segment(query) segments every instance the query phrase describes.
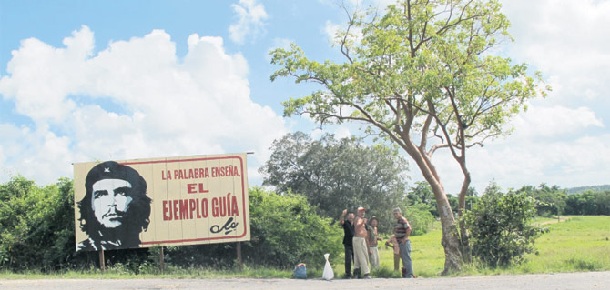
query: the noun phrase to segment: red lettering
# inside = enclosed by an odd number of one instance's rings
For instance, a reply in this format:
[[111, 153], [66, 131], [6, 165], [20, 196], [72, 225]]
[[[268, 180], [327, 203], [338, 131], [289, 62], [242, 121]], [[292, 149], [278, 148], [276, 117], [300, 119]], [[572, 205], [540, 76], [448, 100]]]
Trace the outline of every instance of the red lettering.
[[214, 217], [235, 216], [239, 216], [239, 206], [238, 201], [236, 196], [233, 196], [230, 192], [226, 196], [220, 197], [216, 197], [212, 198], [212, 214]]
[[204, 218], [208, 217], [208, 202], [207, 198], [205, 198], [201, 200], [201, 208], [200, 206], [201, 212], [201, 217], [205, 217]]
[[185, 200], [180, 200], [180, 219], [187, 219], [188, 213], [188, 199], [183, 199]]
[[219, 207], [219, 202], [218, 197], [214, 197], [213, 199], [212, 197], [212, 216], [217, 217], [218, 217]]
[[236, 166], [224, 166], [222, 167], [212, 167], [212, 177], [232, 176], [240, 176], [239, 168]]
[[198, 192], [195, 189], [196, 184], [188, 184], [187, 187], [187, 193], [189, 194], [193, 194]]
[[203, 183], [199, 183], [197, 184], [188, 184], [187, 186], [187, 190], [188, 194], [202, 193], [206, 193], [210, 192], [206, 189], [205, 188]]
[[179, 218], [179, 200], [173, 200], [173, 214], [174, 220], [178, 220]]
[[194, 199], [163, 200], [162, 203], [163, 221], [182, 220], [198, 218], [204, 218], [208, 217], [208, 199], [204, 198], [199, 201], [199, 199], [193, 198]]
[[193, 219], [193, 211], [194, 213], [197, 209], [197, 201], [194, 199], [189, 199], [189, 219]]
[[165, 200], [162, 202], [163, 208], [163, 220], [167, 221], [172, 220], [170, 206], [170, 202]]
[[232, 196], [231, 209], [231, 211], [230, 215], [233, 216], [239, 216], [239, 209], [236, 196]]
[[167, 171], [167, 175], [166, 176], [166, 172], [165, 170], [161, 172], [162, 174], [162, 180], [172, 179], [171, 178], [171, 176], [169, 171]]

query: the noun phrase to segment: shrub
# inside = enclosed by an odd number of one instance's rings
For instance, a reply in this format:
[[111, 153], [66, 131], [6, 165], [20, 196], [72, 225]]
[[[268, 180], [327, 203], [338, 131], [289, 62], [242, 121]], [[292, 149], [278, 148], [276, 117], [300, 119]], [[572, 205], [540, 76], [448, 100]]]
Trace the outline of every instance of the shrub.
[[248, 242], [243, 249], [244, 257], [252, 263], [290, 268], [301, 262], [314, 265], [324, 265], [324, 253], [331, 253], [331, 259], [337, 259], [342, 250], [342, 229], [338, 226], [331, 226], [331, 219], [321, 217], [316, 213], [316, 209], [310, 205], [305, 197], [291, 194], [281, 195], [266, 191], [260, 188], [255, 188], [250, 191], [250, 212], [252, 241]]
[[69, 267], [75, 262], [74, 213], [72, 181], [66, 178], [60, 179], [57, 184], [39, 188], [33, 181], [28, 180], [21, 176], [16, 176], [4, 185], [0, 185], [0, 268], [15, 270], [39, 270], [46, 271]]
[[523, 193], [519, 194], [514, 193], [504, 194], [497, 192], [488, 192], [474, 206], [472, 210], [467, 212], [464, 217], [471, 234], [473, 255], [490, 267], [503, 267], [522, 262], [525, 254], [533, 252], [534, 248], [533, 244], [541, 229], [530, 225], [532, 220], [536, 213], [535, 200]]

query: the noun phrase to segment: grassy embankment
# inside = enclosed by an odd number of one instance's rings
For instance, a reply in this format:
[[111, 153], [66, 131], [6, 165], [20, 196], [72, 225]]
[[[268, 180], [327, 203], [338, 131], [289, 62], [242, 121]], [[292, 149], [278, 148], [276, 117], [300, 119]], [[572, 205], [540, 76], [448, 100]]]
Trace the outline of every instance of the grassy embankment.
[[[490, 275], [513, 274], [551, 273], [564, 272], [593, 271], [610, 271], [610, 216], [592, 216], [590, 217], [562, 217], [559, 223], [557, 219], [543, 218], [538, 218], [535, 222], [541, 226], [548, 227], [550, 231], [537, 238], [535, 243], [536, 253], [526, 255], [526, 262], [515, 267], [507, 268], [490, 269], [485, 267], [468, 266], [460, 275]], [[427, 277], [437, 276], [442, 270], [444, 261], [443, 251], [440, 245], [441, 232], [437, 229], [426, 235], [412, 238], [414, 269], [416, 275]], [[384, 258], [384, 265], [392, 265], [390, 258]], [[382, 252], [391, 258], [389, 254]]]
[[[526, 262], [518, 266], [508, 268], [490, 269], [485, 267], [467, 266], [460, 275], [503, 275], [591, 271], [610, 271], [610, 217], [570, 217], [562, 218], [559, 223], [557, 219], [543, 218], [536, 219], [536, 223], [549, 228], [549, 232], [539, 237], [536, 241], [536, 253], [528, 255]], [[150, 265], [140, 270], [141, 275], [135, 275], [120, 266], [108, 269], [104, 274], [94, 268], [81, 271], [72, 271], [47, 275], [32, 272], [24, 274], [0, 273], [0, 278], [93, 278], [149, 278], [153, 277], [182, 278], [226, 278], [230, 277], [287, 278], [291, 276], [291, 271], [252, 267], [246, 267], [242, 270], [181, 269], [171, 268], [161, 274], [155, 265]], [[440, 244], [441, 237], [440, 224], [436, 224], [434, 229], [429, 233], [423, 236], [412, 237], [412, 253], [414, 272], [418, 277], [437, 277], [443, 268], [444, 258], [443, 250]], [[373, 277], [399, 277], [398, 273], [393, 271], [393, 257], [392, 249], [384, 246], [381, 241], [380, 250], [382, 268], [373, 272]], [[322, 256], [319, 265], [308, 265], [308, 276], [312, 278], [321, 277], [322, 268], [324, 264], [324, 260]], [[333, 266], [335, 277], [340, 277], [343, 273], [343, 264], [336, 262]]]

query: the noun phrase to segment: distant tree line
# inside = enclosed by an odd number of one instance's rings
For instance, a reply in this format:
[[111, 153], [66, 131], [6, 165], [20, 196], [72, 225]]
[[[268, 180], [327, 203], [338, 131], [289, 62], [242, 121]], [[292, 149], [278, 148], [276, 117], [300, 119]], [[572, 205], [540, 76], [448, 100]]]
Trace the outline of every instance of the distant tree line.
[[[610, 215], [610, 189], [594, 189], [594, 187], [575, 193], [570, 194], [571, 190], [544, 184], [537, 186], [524, 186], [518, 189], [510, 189], [508, 193], [522, 193], [533, 198], [535, 202], [536, 216], [548, 216], [566, 215], [571, 216], [575, 215], [592, 216], [606, 216]], [[417, 182], [410, 190], [407, 196], [409, 205], [425, 205], [433, 216], [438, 217], [435, 200], [433, 200], [431, 191], [427, 182]], [[472, 210], [472, 206], [481, 198], [473, 187], [470, 187], [466, 199], [466, 210]], [[448, 198], [454, 212], [458, 209], [458, 198], [450, 194]]]

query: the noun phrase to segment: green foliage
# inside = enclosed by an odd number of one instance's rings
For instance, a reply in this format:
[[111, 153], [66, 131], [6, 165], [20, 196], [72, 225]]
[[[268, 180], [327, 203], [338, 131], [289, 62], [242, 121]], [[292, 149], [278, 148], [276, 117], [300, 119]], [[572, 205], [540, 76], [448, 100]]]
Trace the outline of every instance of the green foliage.
[[17, 175], [5, 185], [0, 185], [0, 267], [15, 270], [35, 269], [50, 270], [69, 266], [73, 262], [75, 245], [74, 230], [74, 214], [72, 180], [61, 178], [56, 185], [41, 187], [36, 186], [34, 182]]
[[250, 192], [251, 240], [242, 248], [244, 257], [253, 264], [283, 267], [292, 267], [299, 263], [305, 263], [313, 267], [317, 265], [324, 266], [324, 253], [331, 253], [331, 259], [337, 259], [342, 251], [341, 241], [342, 237], [342, 231], [340, 227], [331, 225], [331, 219], [318, 216], [314, 207], [310, 206], [303, 196], [289, 194], [281, 195], [266, 191], [260, 188], [252, 188]]
[[338, 32], [335, 39], [345, 59], [337, 63], [328, 60], [321, 62], [309, 59], [301, 48], [293, 43], [289, 49], [279, 48], [271, 51], [271, 63], [280, 67], [270, 77], [272, 81], [279, 77], [292, 77], [296, 83], [310, 82], [319, 85], [319, 89], [306, 96], [291, 99], [283, 103], [285, 116], [307, 114], [322, 124], [349, 121], [364, 122], [369, 132], [378, 133], [405, 148], [414, 140], [421, 140], [421, 149], [430, 149], [430, 153], [439, 148], [426, 142], [427, 138], [436, 136], [445, 147], [461, 151], [465, 144], [477, 144], [489, 137], [506, 133], [504, 124], [514, 115], [525, 109], [525, 100], [545, 93], [550, 87], [542, 87], [540, 74], [529, 75], [527, 64], [513, 64], [510, 58], [493, 55], [493, 49], [503, 40], [510, 39], [508, 32], [510, 23], [501, 10], [501, 4], [497, 0], [453, 1], [449, 4], [437, 1], [403, 1], [396, 1], [382, 11], [352, 12], [345, 31]]
[[541, 184], [540, 186], [536, 188], [532, 186], [525, 186], [515, 192], [520, 193], [524, 193], [532, 197], [536, 200], [536, 214], [539, 216], [547, 216], [559, 215], [563, 214], [566, 203], [567, 195], [564, 190], [561, 189], [557, 186], [552, 186], [550, 187], [545, 184]]
[[565, 211], [565, 215], [601, 215], [610, 216], [610, 191], [596, 191], [590, 190], [579, 194], [574, 194], [567, 197], [565, 202], [566, 206]]
[[407, 208], [406, 211], [403, 211], [405, 216], [408, 220], [412, 228], [412, 236], [418, 236], [426, 234], [431, 229], [435, 219], [430, 212], [429, 207], [423, 204], [418, 204]]
[[369, 209], [367, 216], [375, 215], [380, 219], [379, 230], [384, 233], [390, 230], [391, 222], [391, 209], [397, 205], [403, 204], [406, 182], [407, 162], [394, 150], [382, 145], [366, 146], [361, 140], [353, 138], [345, 138], [337, 140], [331, 135], [325, 135], [319, 140], [312, 140], [311, 137], [301, 132], [286, 135], [271, 145], [272, 154], [266, 164], [258, 170], [264, 175], [263, 185], [275, 186], [279, 193], [291, 192], [305, 196], [311, 205], [315, 206], [321, 215], [337, 219], [343, 209], [354, 210], [359, 206], [364, 206]]
[[524, 193], [512, 193], [504, 194], [500, 192], [498, 186], [492, 185], [486, 191], [485, 195], [475, 204], [473, 209], [465, 214], [464, 219], [470, 231], [473, 255], [485, 264], [491, 267], [505, 267], [521, 263], [527, 253], [531, 253], [534, 249], [534, 239], [541, 233], [541, 229], [530, 224], [536, 213], [534, 199]]
[[[435, 217], [439, 217], [436, 199], [434, 197], [431, 186], [427, 182], [419, 181], [411, 189], [407, 196], [409, 206], [416, 205], [423, 207], [427, 207], [431, 214]], [[467, 192], [465, 199], [465, 210], [471, 210], [472, 206], [479, 198], [476, 194], [476, 190], [472, 187], [470, 187]], [[459, 201], [457, 197], [453, 195], [446, 195], [453, 212], [457, 213], [459, 209]]]
[[436, 205], [436, 201], [432, 189], [428, 183], [424, 181], [418, 181], [410, 190], [407, 196], [408, 205], [412, 206], [416, 205], [422, 207], [427, 207], [432, 215], [438, 217], [438, 211]]

